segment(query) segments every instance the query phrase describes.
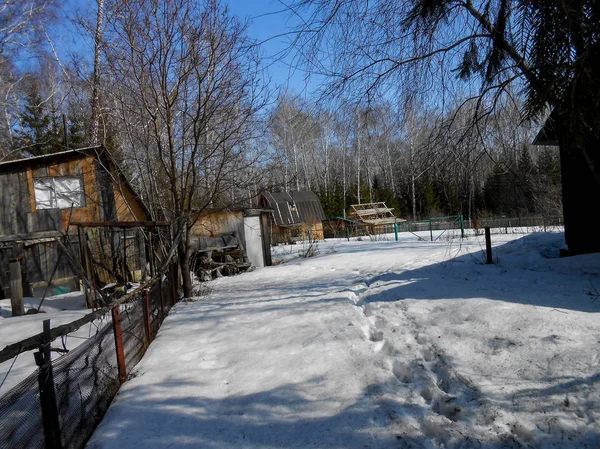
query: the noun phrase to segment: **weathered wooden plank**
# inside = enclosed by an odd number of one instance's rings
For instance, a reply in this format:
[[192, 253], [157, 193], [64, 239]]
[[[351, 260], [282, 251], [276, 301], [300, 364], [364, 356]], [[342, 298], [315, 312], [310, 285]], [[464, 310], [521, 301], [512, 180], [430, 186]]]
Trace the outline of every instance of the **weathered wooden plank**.
[[105, 222], [102, 221], [98, 222], [75, 222], [71, 224], [82, 227], [111, 227], [122, 228], [145, 227], [155, 227], [170, 226], [170, 223], [166, 221], [125, 221]]
[[48, 231], [42, 231], [38, 232], [22, 233], [7, 235], [0, 236], [0, 242], [22, 241], [29, 240], [51, 238], [58, 237], [62, 235], [60, 231], [54, 230]]

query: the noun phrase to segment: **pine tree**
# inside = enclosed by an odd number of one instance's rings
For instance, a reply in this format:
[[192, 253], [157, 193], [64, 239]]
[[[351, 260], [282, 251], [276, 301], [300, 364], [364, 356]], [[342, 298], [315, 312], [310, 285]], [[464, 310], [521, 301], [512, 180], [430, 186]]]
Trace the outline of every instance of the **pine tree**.
[[26, 89], [25, 102], [20, 118], [21, 130], [17, 133], [18, 146], [23, 149], [22, 152], [34, 156], [49, 154], [59, 151], [64, 150], [63, 141], [62, 137], [63, 133], [62, 124], [52, 112], [47, 110], [45, 102], [35, 81], [32, 81]]

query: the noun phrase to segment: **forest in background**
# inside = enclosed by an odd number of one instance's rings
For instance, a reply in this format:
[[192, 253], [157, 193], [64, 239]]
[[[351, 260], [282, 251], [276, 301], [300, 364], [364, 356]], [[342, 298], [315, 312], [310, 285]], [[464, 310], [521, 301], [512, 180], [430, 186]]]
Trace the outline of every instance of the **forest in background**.
[[[70, 10], [68, 20], [90, 49], [90, 54], [73, 54], [67, 59], [59, 57], [51, 37], [65, 19], [61, 6], [50, 1], [32, 0], [5, 5], [2, 12], [0, 71], [1, 108], [0, 135], [0, 160], [9, 160], [98, 144], [106, 146], [121, 164], [157, 218], [179, 216], [185, 208], [249, 206], [262, 190], [312, 190], [320, 197], [327, 216], [342, 216], [351, 204], [384, 201], [401, 218], [412, 219], [461, 214], [468, 218], [494, 216], [556, 215], [561, 213], [560, 170], [557, 148], [530, 145], [540, 125], [522, 119], [523, 102], [518, 92], [512, 92], [487, 115], [473, 124], [475, 100], [455, 101], [454, 105], [437, 108], [421, 94], [394, 101], [382, 95], [376, 99], [322, 103], [322, 99], [281, 92], [269, 85], [260, 61], [259, 48], [251, 44], [244, 25], [219, 2], [205, 1], [203, 13], [189, 14], [195, 2], [176, 0], [155, 3], [181, 21], [169, 30], [165, 19], [139, 2], [98, 2], [95, 16]], [[196, 28], [208, 30], [193, 36], [198, 48], [182, 50], [177, 46], [189, 41], [183, 30], [195, 21]], [[176, 206], [171, 187], [179, 187], [189, 195]], [[160, 28], [152, 35], [141, 28], [151, 22]], [[144, 39], [162, 44], [143, 48], [139, 45]], [[161, 65], [161, 55], [174, 59]], [[175, 165], [159, 163], [173, 158]]]

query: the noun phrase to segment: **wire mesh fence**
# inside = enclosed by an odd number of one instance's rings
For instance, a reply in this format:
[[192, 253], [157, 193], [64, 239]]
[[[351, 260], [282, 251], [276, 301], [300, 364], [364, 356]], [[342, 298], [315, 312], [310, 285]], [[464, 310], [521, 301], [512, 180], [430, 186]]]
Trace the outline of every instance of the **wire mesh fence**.
[[39, 448], [47, 449], [62, 448], [66, 449], [83, 447], [108, 408], [123, 381], [134, 374], [134, 367], [141, 359], [147, 347], [155, 337], [164, 319], [176, 301], [177, 266], [173, 263], [166, 274], [159, 277], [151, 288], [137, 291], [130, 300], [117, 306], [94, 321], [97, 330], [93, 336], [66, 354], [54, 360], [44, 359], [44, 350], [50, 353], [49, 340], [36, 356], [39, 368], [0, 398], [0, 448]]
[[504, 234], [508, 233], [519, 234], [538, 232], [562, 232], [564, 224], [562, 216], [495, 217], [491, 217], [469, 220], [460, 215], [456, 216], [434, 217], [429, 219], [413, 221], [407, 221], [374, 226], [349, 220], [335, 219], [328, 220], [324, 224], [325, 238], [365, 238], [373, 240], [394, 240], [395, 236], [402, 233], [410, 233], [420, 240], [437, 240], [483, 234], [484, 227], [490, 227], [492, 234]]

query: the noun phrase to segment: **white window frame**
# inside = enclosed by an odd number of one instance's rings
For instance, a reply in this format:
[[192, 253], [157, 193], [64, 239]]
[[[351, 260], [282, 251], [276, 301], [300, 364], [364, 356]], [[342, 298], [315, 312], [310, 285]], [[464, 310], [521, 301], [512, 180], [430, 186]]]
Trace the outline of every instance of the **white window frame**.
[[[79, 177], [44, 177], [42, 178], [34, 178], [34, 193], [36, 205], [36, 209], [56, 209], [79, 208], [85, 206], [85, 199], [82, 179]], [[69, 183], [73, 184], [75, 181], [77, 189], [69, 188]], [[73, 197], [78, 196], [78, 199]]]

